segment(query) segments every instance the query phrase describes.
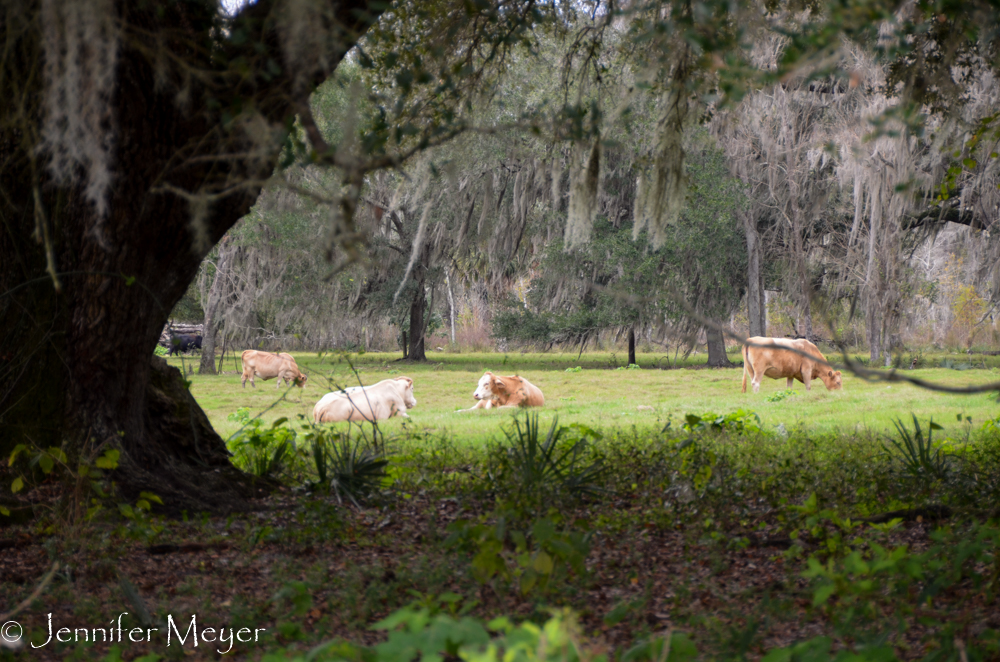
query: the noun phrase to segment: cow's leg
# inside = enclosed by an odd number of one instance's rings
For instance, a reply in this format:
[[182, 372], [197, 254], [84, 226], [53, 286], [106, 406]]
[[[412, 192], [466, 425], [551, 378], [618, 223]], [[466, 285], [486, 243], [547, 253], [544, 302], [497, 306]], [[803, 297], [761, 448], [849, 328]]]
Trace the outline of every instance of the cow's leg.
[[752, 378], [751, 383], [752, 389], [754, 394], [758, 394], [764, 372], [762, 371], [755, 371], [754, 377]]
[[805, 391], [811, 391], [811, 379], [809, 373], [803, 373], [802, 380], [805, 386]]
[[787, 377], [786, 380], [786, 389], [790, 389], [793, 387], [794, 381], [794, 377]]

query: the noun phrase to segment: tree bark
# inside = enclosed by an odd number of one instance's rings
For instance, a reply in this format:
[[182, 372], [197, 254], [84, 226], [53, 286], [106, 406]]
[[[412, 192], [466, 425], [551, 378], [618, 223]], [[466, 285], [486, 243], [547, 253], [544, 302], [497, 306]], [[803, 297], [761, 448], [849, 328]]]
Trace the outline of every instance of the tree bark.
[[408, 359], [414, 361], [426, 361], [424, 336], [425, 332], [426, 296], [424, 284], [424, 271], [423, 267], [416, 267], [414, 275], [416, 286], [410, 309], [409, 336], [409, 342]]
[[803, 337], [810, 340], [814, 337], [811, 316], [811, 303], [808, 294], [803, 297], [802, 309], [799, 324]]
[[636, 360], [635, 347], [635, 331], [634, 327], [629, 328], [628, 343], [628, 365], [637, 364]]
[[882, 353], [882, 317], [880, 308], [875, 300], [869, 302], [867, 307], [866, 322], [867, 332], [870, 349], [870, 365], [874, 367], [878, 366]]
[[454, 345], [456, 341], [455, 326], [456, 319], [454, 297], [452, 287], [450, 281], [450, 273], [446, 270], [446, 283], [449, 302], [450, 322], [450, 332], [451, 344]]
[[725, 342], [724, 337], [721, 331], [709, 326], [706, 330], [708, 354], [708, 360], [707, 365], [714, 367], [732, 367], [732, 363], [729, 361], [725, 351]]
[[[243, 510], [256, 491], [254, 480], [231, 466], [227, 449], [187, 390], [180, 373], [152, 355], [170, 311], [195, 277], [202, 258], [255, 202], [261, 182], [271, 175], [282, 145], [277, 140], [269, 151], [249, 135], [230, 128], [242, 109], [251, 109], [276, 126], [290, 126], [304, 92], [292, 89], [296, 71], [285, 60], [271, 15], [274, 3], [264, 0], [247, 6], [226, 32], [253, 36], [239, 46], [220, 36], [217, 1], [204, 0], [162, 5], [115, 0], [113, 10], [122, 35], [116, 61], [114, 94], [105, 106], [116, 131], [111, 150], [112, 185], [107, 190], [107, 213], [101, 216], [87, 195], [86, 182], [63, 183], [52, 178], [37, 150], [44, 107], [39, 2], [9, 3], [0, 9], [7, 42], [0, 80], [0, 98], [21, 100], [0, 116], [0, 349], [0, 456], [5, 457], [17, 443], [64, 447], [72, 458], [92, 444], [110, 444], [122, 450], [115, 482], [126, 498], [148, 489], [162, 496], [168, 511]], [[356, 34], [374, 15], [361, 1], [333, 4], [331, 11]], [[351, 43], [326, 54], [327, 69], [310, 72], [310, 87], [329, 75]], [[197, 82], [182, 80], [186, 71], [198, 71]], [[201, 199], [186, 198], [191, 193], [205, 192]]]
[[766, 337], [766, 308], [762, 270], [761, 266], [762, 258], [762, 248], [755, 217], [748, 211], [741, 214], [747, 242], [748, 260], [748, 294], [747, 292], [749, 325], [748, 334], [751, 337], [757, 336]]
[[215, 274], [208, 298], [203, 326], [202, 354], [199, 369], [199, 374], [216, 374], [215, 361], [215, 342], [217, 331], [215, 318], [222, 296], [228, 276], [229, 256], [229, 250], [224, 241], [219, 253]]

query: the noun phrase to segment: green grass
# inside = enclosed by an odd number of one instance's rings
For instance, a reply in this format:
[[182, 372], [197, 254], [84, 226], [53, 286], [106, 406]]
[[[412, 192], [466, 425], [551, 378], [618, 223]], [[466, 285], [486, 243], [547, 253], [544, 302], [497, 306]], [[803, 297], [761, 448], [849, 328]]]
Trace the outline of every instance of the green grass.
[[[842, 392], [828, 392], [819, 381], [808, 394], [797, 381], [792, 389], [796, 394], [771, 403], [766, 398], [785, 389], [785, 381], [765, 378], [759, 394], [741, 393], [742, 368], [658, 370], [651, 367], [670, 360], [663, 354], [640, 354], [637, 359], [643, 370], [615, 370], [624, 363], [622, 354], [593, 352], [578, 358], [576, 353], [513, 354], [462, 354], [434, 353], [427, 364], [398, 363], [399, 354], [373, 353], [349, 355], [365, 385], [399, 374], [413, 377], [418, 406], [410, 412], [410, 419], [395, 418], [382, 424], [386, 432], [399, 431], [404, 424], [412, 429], [450, 437], [455, 442], [478, 445], [499, 434], [500, 424], [509, 420], [512, 409], [455, 413], [456, 409], [472, 407], [476, 382], [483, 371], [523, 375], [542, 389], [546, 399], [544, 414], [557, 414], [563, 424], [578, 422], [606, 430], [617, 428], [660, 429], [671, 419], [676, 427], [687, 413], [729, 413], [743, 408], [758, 413], [766, 429], [800, 427], [817, 432], [891, 431], [893, 418], [916, 414], [922, 421], [931, 417], [946, 428], [940, 437], [963, 438], [967, 427], [963, 417], [970, 416], [974, 429], [1000, 413], [995, 394], [954, 395], [929, 391], [908, 385], [869, 382], [845, 373]], [[191, 374], [192, 392], [222, 437], [228, 437], [240, 427], [226, 417], [241, 407], [248, 407], [253, 417], [261, 413], [266, 424], [280, 417], [310, 416], [314, 403], [335, 385], [350, 386], [358, 383], [343, 356], [334, 354], [295, 353], [296, 361], [310, 377], [305, 388], [275, 389], [275, 381], [258, 381], [257, 389], [241, 388], [236, 364], [227, 357], [223, 375], [203, 377]], [[995, 367], [984, 370], [956, 370], [937, 368], [905, 371], [909, 375], [952, 386], [1000, 381], [1000, 370]], [[170, 364], [195, 368], [197, 359], [170, 358]], [[687, 361], [689, 369], [704, 362], [704, 355], [692, 357]], [[580, 372], [566, 372], [567, 367], [583, 366]]]

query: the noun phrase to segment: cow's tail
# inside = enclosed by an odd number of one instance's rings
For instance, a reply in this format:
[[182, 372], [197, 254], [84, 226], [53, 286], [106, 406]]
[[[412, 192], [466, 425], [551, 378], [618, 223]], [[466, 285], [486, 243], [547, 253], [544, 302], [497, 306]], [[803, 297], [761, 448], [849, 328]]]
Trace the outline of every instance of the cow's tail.
[[[752, 367], [750, 365], [748, 353], [748, 348], [745, 344], [742, 348], [743, 366], [742, 393], [746, 393], [747, 385], [747, 377], [748, 371], [752, 371]], [[751, 372], [751, 380], [753, 379], [753, 375]]]

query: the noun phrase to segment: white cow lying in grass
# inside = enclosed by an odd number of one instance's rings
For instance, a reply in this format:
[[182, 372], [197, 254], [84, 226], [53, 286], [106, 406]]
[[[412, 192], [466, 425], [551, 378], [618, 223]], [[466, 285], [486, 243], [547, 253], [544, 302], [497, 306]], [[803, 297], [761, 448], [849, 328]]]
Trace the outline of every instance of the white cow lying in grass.
[[373, 385], [361, 387], [351, 387], [342, 391], [328, 393], [314, 406], [313, 419], [316, 423], [347, 421], [371, 421], [387, 419], [397, 415], [408, 417], [407, 410], [415, 407], [417, 403], [413, 394], [413, 380], [408, 377], [398, 377], [381, 381]]

